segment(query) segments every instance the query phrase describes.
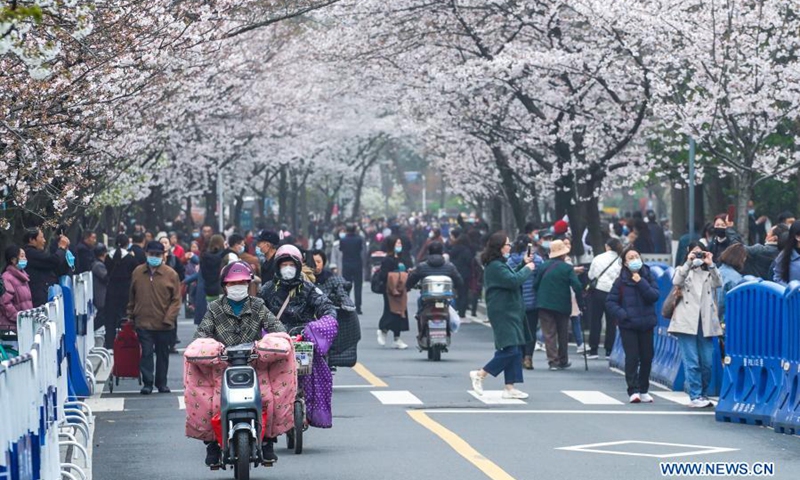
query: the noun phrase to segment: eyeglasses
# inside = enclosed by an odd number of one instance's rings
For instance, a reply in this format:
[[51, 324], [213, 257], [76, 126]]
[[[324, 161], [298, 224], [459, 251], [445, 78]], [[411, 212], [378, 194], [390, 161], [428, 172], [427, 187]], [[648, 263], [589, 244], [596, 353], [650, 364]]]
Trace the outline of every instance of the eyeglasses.
[[503, 246], [512, 246], [512, 244], [511, 243], [507, 243]]

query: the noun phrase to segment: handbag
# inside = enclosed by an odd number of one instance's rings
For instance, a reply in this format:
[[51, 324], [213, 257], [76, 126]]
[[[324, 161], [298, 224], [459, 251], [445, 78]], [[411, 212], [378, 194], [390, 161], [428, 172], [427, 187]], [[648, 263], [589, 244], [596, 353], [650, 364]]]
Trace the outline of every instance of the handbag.
[[382, 294], [385, 292], [386, 288], [385, 282], [381, 280], [380, 269], [372, 274], [370, 282], [370, 287], [372, 292], [378, 294]]
[[663, 304], [662, 309], [662, 317], [666, 319], [671, 319], [674, 313], [674, 311], [678, 303], [682, 298], [682, 291], [680, 286], [675, 285], [670, 291]]

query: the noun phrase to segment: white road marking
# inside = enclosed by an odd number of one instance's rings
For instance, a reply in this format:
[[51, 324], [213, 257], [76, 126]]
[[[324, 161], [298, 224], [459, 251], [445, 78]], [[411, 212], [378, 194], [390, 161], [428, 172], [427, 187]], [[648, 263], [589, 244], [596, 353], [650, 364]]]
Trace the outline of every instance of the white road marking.
[[678, 416], [712, 416], [716, 413], [712, 411], [667, 411], [645, 410], [538, 410], [521, 410], [475, 409], [435, 409], [429, 410], [425, 409], [424, 412], [434, 414], [541, 414], [552, 414], [605, 415], [655, 415]]
[[424, 403], [409, 391], [373, 391], [371, 392], [383, 405], [421, 405]]
[[[656, 458], [670, 458], [705, 454], [722, 453], [737, 451], [739, 449], [683, 444], [643, 441], [630, 441], [621, 441], [591, 444], [556, 448], [558, 450], [574, 451], [629, 456], [636, 456]], [[652, 445], [674, 447], [682, 447], [693, 450], [675, 453], [656, 454], [610, 450], [604, 450], [599, 447], [607, 447], [625, 445]]]
[[181, 397], [177, 397], [179, 406], [179, 410], [184, 410], [186, 409], [184, 397], [180, 396]]
[[526, 402], [520, 399], [506, 399], [502, 398], [502, 391], [484, 390], [483, 395], [478, 395], [475, 391], [471, 390], [468, 393], [485, 404], [490, 405], [526, 405]]
[[624, 403], [600, 391], [575, 391], [570, 390], [561, 392], [586, 405], [622, 405]]
[[125, 398], [106, 398], [90, 397], [85, 400], [85, 403], [91, 408], [93, 413], [104, 412], [119, 412], [124, 410]]
[[662, 392], [654, 392], [649, 392], [653, 395], [670, 401], [684, 406], [688, 406], [691, 401], [689, 396], [684, 392], [676, 392], [672, 391]]
[[376, 388], [372, 385], [334, 385], [333, 388], [334, 390], [341, 389], [353, 389], [372, 388]]

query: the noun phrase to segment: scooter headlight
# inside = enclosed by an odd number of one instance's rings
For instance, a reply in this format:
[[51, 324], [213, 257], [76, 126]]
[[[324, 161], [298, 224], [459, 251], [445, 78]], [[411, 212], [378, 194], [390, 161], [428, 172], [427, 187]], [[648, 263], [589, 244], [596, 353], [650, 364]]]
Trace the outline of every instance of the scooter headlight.
[[242, 371], [231, 371], [227, 372], [227, 381], [230, 386], [242, 388], [246, 387], [250, 387], [254, 384], [254, 380], [253, 373], [250, 371], [240, 370]]

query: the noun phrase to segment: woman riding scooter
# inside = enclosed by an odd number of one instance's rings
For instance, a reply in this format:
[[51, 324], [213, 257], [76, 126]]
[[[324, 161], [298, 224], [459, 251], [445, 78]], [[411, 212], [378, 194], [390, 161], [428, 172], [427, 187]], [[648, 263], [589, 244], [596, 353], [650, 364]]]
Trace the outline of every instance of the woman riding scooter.
[[259, 294], [271, 312], [276, 315], [290, 333], [294, 330], [302, 329], [304, 339], [314, 344], [314, 356], [311, 375], [300, 377], [300, 382], [305, 393], [308, 420], [309, 425], [320, 428], [330, 428], [332, 424], [331, 399], [332, 393], [332, 376], [331, 371], [324, 358], [328, 353], [332, 344], [338, 333], [338, 327], [336, 309], [326, 295], [312, 283], [304, 279], [301, 275], [303, 265], [301, 252], [294, 245], [283, 245], [275, 253], [276, 276], [263, 286]]
[[[248, 288], [254, 277], [253, 271], [245, 262], [237, 261], [223, 267], [220, 276], [224, 296], [209, 303], [206, 313], [193, 338], [211, 338], [227, 346], [233, 346], [257, 341], [263, 338], [264, 333], [285, 332], [285, 328], [269, 310], [262, 299], [248, 295]], [[221, 460], [221, 447], [216, 441], [206, 442], [207, 448], [206, 465], [210, 466], [219, 464]], [[268, 462], [277, 462], [277, 456], [274, 451], [273, 443], [271, 439], [263, 444], [262, 452], [264, 460]]]

